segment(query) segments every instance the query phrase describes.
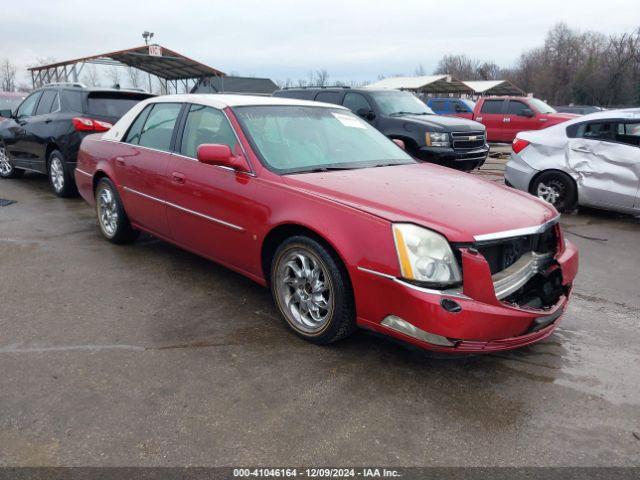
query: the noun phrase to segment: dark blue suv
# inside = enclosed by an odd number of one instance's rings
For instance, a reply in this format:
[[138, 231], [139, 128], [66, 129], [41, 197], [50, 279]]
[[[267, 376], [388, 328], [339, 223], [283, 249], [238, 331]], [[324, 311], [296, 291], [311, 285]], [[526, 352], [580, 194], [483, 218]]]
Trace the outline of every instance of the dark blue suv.
[[427, 104], [436, 114], [441, 115], [457, 116], [463, 118], [473, 119], [473, 111], [476, 103], [468, 99], [454, 98], [429, 98]]

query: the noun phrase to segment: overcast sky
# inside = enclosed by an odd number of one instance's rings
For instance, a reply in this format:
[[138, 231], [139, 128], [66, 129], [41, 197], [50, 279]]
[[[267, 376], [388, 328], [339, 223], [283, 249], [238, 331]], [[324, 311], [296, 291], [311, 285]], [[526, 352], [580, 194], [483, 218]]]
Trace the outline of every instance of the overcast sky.
[[38, 57], [51, 57], [62, 60], [132, 47], [143, 43], [141, 32], [147, 29], [155, 32], [155, 42], [228, 73], [295, 80], [307, 77], [310, 70], [323, 68], [328, 70], [331, 80], [375, 80], [379, 74], [412, 74], [420, 63], [430, 74], [441, 56], [448, 53], [463, 53], [482, 60], [492, 60], [503, 66], [511, 66], [523, 51], [541, 44], [547, 30], [557, 22], [563, 21], [578, 29], [614, 33], [628, 32], [640, 26], [640, 6], [638, 0], [536, 0], [527, 2], [495, 0], [468, 1], [454, 0], [437, 1], [423, 0], [317, 0], [308, 2], [304, 0], [196, 0], [192, 1], [140, 0], [77, 1], [67, 0], [0, 0], [2, 15], [0, 31], [0, 59], [7, 57], [21, 69], [21, 82], [27, 78], [23, 70]]

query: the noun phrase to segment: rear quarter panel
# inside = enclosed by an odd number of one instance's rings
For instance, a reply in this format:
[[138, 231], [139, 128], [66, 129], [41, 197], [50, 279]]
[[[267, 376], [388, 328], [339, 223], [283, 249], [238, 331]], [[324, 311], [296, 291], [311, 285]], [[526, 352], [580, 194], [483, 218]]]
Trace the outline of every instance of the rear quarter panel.
[[117, 142], [101, 140], [103, 134], [93, 134], [86, 137], [82, 140], [78, 154], [75, 175], [78, 190], [83, 199], [93, 206], [95, 204], [93, 188], [93, 178], [98, 174], [106, 174], [118, 187], [119, 184], [112, 160], [115, 156], [119, 154], [119, 149], [126, 149], [128, 145]]

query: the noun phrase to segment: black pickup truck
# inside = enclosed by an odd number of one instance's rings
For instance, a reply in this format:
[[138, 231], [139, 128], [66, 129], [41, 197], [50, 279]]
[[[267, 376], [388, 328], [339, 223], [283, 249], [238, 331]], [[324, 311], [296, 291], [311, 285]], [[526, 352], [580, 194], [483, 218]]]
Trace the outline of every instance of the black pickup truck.
[[420, 160], [444, 165], [461, 170], [469, 171], [482, 165], [485, 161], [489, 151], [487, 143], [485, 126], [477, 122], [460, 118], [435, 115], [433, 111], [414, 95], [406, 91], [390, 90], [377, 90], [342, 88], [292, 88], [275, 91], [274, 96], [311, 100], [343, 105], [367, 121], [391, 139], [398, 139], [403, 141], [407, 150], [411, 155]]

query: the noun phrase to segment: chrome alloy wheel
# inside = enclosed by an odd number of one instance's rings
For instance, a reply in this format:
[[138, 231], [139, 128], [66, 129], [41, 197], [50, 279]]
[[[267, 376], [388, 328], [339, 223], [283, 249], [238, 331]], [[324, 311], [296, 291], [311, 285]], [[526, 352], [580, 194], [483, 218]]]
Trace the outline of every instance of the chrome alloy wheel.
[[118, 226], [118, 217], [119, 219], [116, 200], [114, 194], [109, 187], [104, 187], [99, 192], [97, 206], [100, 225], [103, 232], [108, 238], [112, 238], [115, 234]]
[[563, 182], [555, 179], [551, 179], [546, 183], [542, 183], [542, 182], [538, 184], [536, 193], [539, 198], [555, 206], [559, 204], [564, 197], [565, 186]]
[[4, 147], [0, 147], [0, 174], [7, 176], [11, 174], [13, 170], [13, 167], [7, 155]]
[[50, 168], [50, 177], [53, 187], [56, 192], [61, 192], [64, 187], [64, 171], [61, 159], [57, 157], [53, 157], [51, 161]]
[[334, 301], [331, 280], [324, 265], [314, 254], [304, 248], [295, 248], [285, 253], [284, 257], [279, 261], [276, 274], [276, 292], [281, 309], [289, 322], [293, 327], [303, 332], [313, 334], [322, 331], [331, 319], [334, 308]]

